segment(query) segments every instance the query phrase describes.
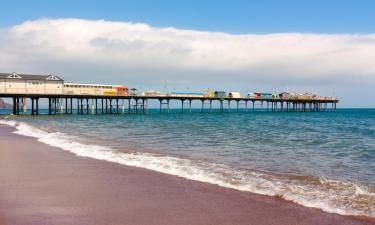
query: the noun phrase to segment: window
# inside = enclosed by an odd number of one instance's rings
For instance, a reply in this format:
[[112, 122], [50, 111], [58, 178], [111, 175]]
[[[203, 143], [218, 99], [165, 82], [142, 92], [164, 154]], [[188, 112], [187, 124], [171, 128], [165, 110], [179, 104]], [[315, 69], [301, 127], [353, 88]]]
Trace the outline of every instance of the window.
[[33, 81], [29, 81], [28, 84], [31, 85], [43, 85], [43, 82]]

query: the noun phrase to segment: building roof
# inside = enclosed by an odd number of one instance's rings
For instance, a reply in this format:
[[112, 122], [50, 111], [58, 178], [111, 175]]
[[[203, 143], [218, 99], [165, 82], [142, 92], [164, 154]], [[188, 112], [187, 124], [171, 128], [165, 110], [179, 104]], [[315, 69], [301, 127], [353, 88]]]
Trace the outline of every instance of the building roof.
[[39, 80], [58, 81], [63, 81], [63, 79], [58, 76], [53, 74], [45, 75], [41, 75], [23, 74], [18, 74], [14, 72], [12, 73], [0, 73], [0, 79], [10, 79], [29, 80]]

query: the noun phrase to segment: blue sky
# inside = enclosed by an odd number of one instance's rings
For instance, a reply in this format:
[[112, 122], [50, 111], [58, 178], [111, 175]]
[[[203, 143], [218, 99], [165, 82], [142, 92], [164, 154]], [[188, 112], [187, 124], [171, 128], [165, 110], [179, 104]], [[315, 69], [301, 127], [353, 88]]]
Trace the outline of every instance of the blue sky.
[[366, 33], [373, 32], [375, 25], [375, 1], [367, 0], [319, 0], [309, 1], [287, 0], [263, 0], [259, 1], [243, 0], [161, 0], [157, 1], [147, 0], [131, 1], [127, 0], [117, 1], [112, 0], [100, 1], [67, 0], [61, 1], [35, 0], [3, 1], [0, 8], [0, 27], [9, 26], [20, 23], [26, 20], [35, 20], [43, 17], [54, 18], [64, 18], [69, 17], [91, 19], [102, 19], [120, 21], [130, 21], [147, 23], [153, 26], [162, 27], [172, 26], [184, 29], [219, 31], [234, 33], [264, 33], [287, 32], [334, 33]]
[[324, 95], [332, 95], [340, 97], [342, 107], [375, 107], [375, 101], [375, 12], [375, 1], [365, 0], [329, 0], [325, 1], [269, 0], [256, 1], [244, 0], [181, 0], [94, 1], [72, 0], [57, 1], [37, 0], [0, 1], [0, 28], [3, 34], [0, 38], [0, 72], [39, 73], [54, 73], [63, 77], [68, 81], [78, 82], [117, 83], [146, 90], [173, 91], [177, 90], [198, 92], [206, 88], [239, 91], [244, 94], [255, 91], [279, 91], [312, 92]]

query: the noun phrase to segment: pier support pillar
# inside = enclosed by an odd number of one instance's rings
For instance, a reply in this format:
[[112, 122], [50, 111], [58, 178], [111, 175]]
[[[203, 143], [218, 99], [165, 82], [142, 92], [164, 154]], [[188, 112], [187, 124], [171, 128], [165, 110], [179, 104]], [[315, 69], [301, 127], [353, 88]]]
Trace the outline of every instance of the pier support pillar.
[[17, 115], [19, 115], [20, 111], [20, 99], [18, 96], [17, 101]]
[[48, 98], [48, 114], [51, 115], [52, 113], [52, 99], [50, 98]]
[[125, 99], [122, 99], [121, 107], [121, 111], [123, 115], [125, 112]]
[[81, 110], [80, 114], [83, 115], [84, 111], [83, 98], [80, 98], [80, 106], [81, 104], [80, 108]]
[[101, 113], [104, 114], [104, 100], [105, 99], [101, 98]]
[[15, 116], [17, 112], [16, 107], [16, 97], [13, 97], [13, 113]]
[[95, 114], [95, 107], [94, 100], [96, 99], [92, 98], [91, 99], [91, 103], [90, 112], [91, 114]]
[[112, 114], [112, 99], [109, 99], [110, 107], [110, 112], [108, 113]]
[[135, 101], [135, 105], [134, 106], [135, 110], [135, 114], [138, 114], [138, 98], [136, 98]]
[[38, 110], [36, 109], [37, 105], [37, 99], [33, 98], [31, 98], [31, 115], [33, 115], [38, 114]]
[[54, 113], [56, 116], [57, 112], [57, 98], [54, 98]]
[[76, 99], [77, 105], [77, 114], [81, 113], [80, 112], [80, 108], [79, 105], [80, 107], [79, 102], [79, 98]]
[[119, 114], [119, 108], [118, 99], [116, 97], [116, 113]]
[[68, 98], [65, 97], [65, 114], [68, 114]]
[[97, 116], [98, 112], [98, 100], [99, 99], [95, 98], [95, 113]]
[[159, 111], [161, 115], [162, 112], [162, 99], [159, 99]]
[[16, 115], [19, 115], [20, 113], [20, 99], [18, 96], [16, 99]]
[[36, 100], [36, 112], [35, 110], [36, 115], [39, 115], [39, 98], [34, 99]]
[[34, 108], [34, 98], [31, 98], [31, 115], [34, 115], [35, 110], [34, 112], [35, 109]]
[[25, 97], [23, 97], [23, 112], [26, 113], [27, 111], [27, 98]]
[[146, 114], [146, 109], [145, 104], [147, 104], [147, 100], [143, 98], [142, 99], [142, 113], [145, 114]]
[[38, 107], [39, 103], [39, 98], [31, 98], [31, 115], [39, 115], [39, 105]]
[[108, 114], [108, 100], [106, 97], [105, 102], [105, 114]]

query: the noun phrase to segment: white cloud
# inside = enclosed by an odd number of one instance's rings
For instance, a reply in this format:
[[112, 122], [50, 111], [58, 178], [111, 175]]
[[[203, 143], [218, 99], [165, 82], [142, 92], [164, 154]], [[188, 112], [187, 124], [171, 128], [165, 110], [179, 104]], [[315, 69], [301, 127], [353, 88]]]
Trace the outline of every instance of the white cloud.
[[90, 75], [86, 80], [100, 80], [100, 77], [116, 81], [124, 80], [135, 83], [157, 83], [161, 81], [173, 83], [186, 82], [195, 83], [219, 80], [223, 82], [231, 82], [234, 78], [240, 83], [264, 81], [285, 86], [299, 84], [305, 85], [318, 84], [375, 84], [375, 34], [360, 35], [354, 34], [321, 34], [283, 33], [255, 35], [251, 34], [237, 35], [214, 32], [204, 32], [171, 28], [156, 28], [145, 24], [97, 20], [69, 19], [42, 19], [26, 22], [3, 30], [0, 40], [0, 71], [35, 72], [50, 72], [59, 73], [72, 80], [74, 76], [81, 74]]

